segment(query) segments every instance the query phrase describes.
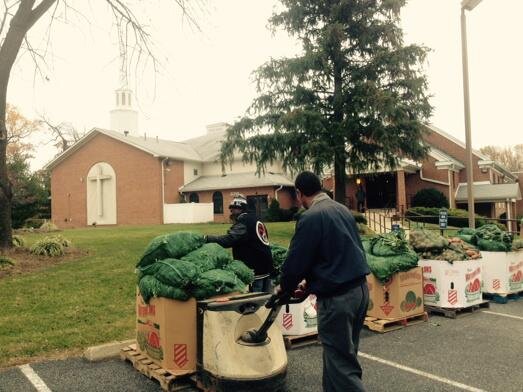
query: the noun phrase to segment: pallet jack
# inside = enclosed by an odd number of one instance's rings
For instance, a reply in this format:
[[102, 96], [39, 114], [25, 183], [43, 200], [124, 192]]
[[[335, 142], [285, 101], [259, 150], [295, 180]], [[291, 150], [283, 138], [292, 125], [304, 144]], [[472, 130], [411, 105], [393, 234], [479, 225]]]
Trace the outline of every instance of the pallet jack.
[[285, 391], [285, 382], [287, 367], [287, 356], [282, 334], [279, 328], [273, 324], [282, 306], [302, 302], [308, 296], [299, 291], [292, 295], [273, 295], [266, 293], [252, 293], [226, 298], [204, 300], [197, 303], [197, 371], [191, 377], [199, 389], [211, 392], [233, 391], [238, 392], [273, 392]]

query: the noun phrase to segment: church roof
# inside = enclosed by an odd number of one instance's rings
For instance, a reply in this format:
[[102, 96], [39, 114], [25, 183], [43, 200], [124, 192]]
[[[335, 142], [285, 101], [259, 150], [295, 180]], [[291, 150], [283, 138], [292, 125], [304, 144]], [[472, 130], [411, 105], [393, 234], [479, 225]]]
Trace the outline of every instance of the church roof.
[[[67, 150], [50, 161], [44, 168], [51, 169], [75, 152], [91, 139], [98, 134], [102, 134], [137, 148], [156, 157], [162, 157], [182, 160], [202, 162], [202, 157], [194, 146], [186, 142], [178, 142], [148, 137], [141, 137], [126, 135], [120, 132], [98, 128], [93, 128], [72, 146]], [[208, 156], [209, 154], [205, 149], [204, 151]]]
[[[473, 186], [473, 194], [476, 202], [503, 202], [507, 200], [521, 200], [522, 198], [521, 191], [518, 183], [494, 184], [481, 184], [475, 183]], [[456, 193], [455, 201], [459, 202], [466, 202], [468, 198], [467, 184], [459, 184]]]
[[214, 131], [205, 135], [187, 140], [184, 142], [193, 147], [198, 153], [203, 161], [206, 162], [213, 161], [219, 158], [221, 148], [221, 144], [226, 136], [226, 131]]
[[194, 147], [184, 142], [178, 142], [162, 139], [158, 139], [154, 137], [140, 137], [128, 135], [126, 136], [122, 133], [117, 131], [97, 129], [99, 131], [109, 136], [148, 152], [156, 156], [176, 159], [196, 161], [201, 161], [201, 156], [194, 148]]
[[247, 173], [239, 173], [223, 175], [209, 176], [202, 176], [180, 188], [180, 192], [190, 192], [210, 190], [236, 189], [241, 188], [248, 188], [268, 186], [294, 186], [293, 182], [283, 174], [273, 173], [260, 174], [259, 176], [253, 172]]

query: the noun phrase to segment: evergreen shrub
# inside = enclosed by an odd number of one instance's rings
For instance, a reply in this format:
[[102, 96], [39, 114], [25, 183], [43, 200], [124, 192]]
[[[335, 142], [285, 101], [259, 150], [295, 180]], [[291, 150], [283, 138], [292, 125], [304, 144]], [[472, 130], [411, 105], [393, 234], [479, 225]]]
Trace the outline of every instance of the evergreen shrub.
[[415, 194], [412, 200], [412, 207], [422, 207], [445, 208], [449, 208], [448, 198], [440, 191], [436, 189], [432, 188], [427, 188], [419, 191]]

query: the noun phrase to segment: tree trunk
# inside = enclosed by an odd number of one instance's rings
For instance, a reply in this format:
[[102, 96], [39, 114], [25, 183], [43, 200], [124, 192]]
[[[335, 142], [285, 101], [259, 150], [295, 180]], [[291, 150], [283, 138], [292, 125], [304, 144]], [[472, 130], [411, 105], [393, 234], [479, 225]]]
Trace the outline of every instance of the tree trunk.
[[[11, 210], [12, 190], [7, 175], [6, 154], [7, 140], [0, 138], [0, 249], [5, 249], [12, 246], [12, 235]], [[0, 121], [0, 135], [5, 129], [5, 121]]]
[[56, 0], [43, 0], [36, 8], [32, 8], [36, 0], [21, 0], [15, 13], [12, 18], [4, 40], [1, 45], [0, 50], [0, 249], [5, 249], [12, 246], [12, 223], [11, 216], [12, 188], [7, 173], [7, 138], [6, 117], [7, 89], [11, 70], [19, 51], [26, 33], [34, 24], [49, 8]]
[[334, 156], [335, 190], [334, 199], [340, 203], [346, 205], [346, 191], [345, 187], [346, 181], [346, 162], [345, 139], [341, 127], [343, 119], [343, 81], [342, 77], [343, 63], [343, 57], [341, 53], [341, 41], [334, 30], [332, 39], [333, 45], [332, 57], [334, 86], [333, 95], [333, 110], [334, 132], [333, 138], [335, 151]]
[[334, 197], [336, 201], [342, 204], [346, 205], [346, 188], [345, 155], [340, 153], [335, 155], [334, 169], [335, 181], [335, 192]]

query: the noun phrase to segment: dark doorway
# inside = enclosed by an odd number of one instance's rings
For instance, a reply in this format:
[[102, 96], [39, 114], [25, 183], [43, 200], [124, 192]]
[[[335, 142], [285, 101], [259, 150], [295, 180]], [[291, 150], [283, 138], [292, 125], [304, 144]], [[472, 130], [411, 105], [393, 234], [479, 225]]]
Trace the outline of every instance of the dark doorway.
[[267, 210], [268, 206], [268, 199], [267, 195], [253, 195], [251, 196], [247, 196], [248, 210], [252, 212], [255, 212], [258, 217], [261, 217], [263, 213]]
[[379, 209], [384, 208], [396, 208], [396, 173], [382, 173], [380, 174], [369, 175], [365, 180], [367, 208], [375, 208]]
[[[474, 204], [475, 214], [478, 215], [485, 217], [494, 218], [492, 211], [493, 211], [493, 203], [476, 203]], [[469, 211], [468, 210], [468, 204], [464, 204], [460, 203], [461, 204], [457, 204], [457, 208], [461, 209]]]

